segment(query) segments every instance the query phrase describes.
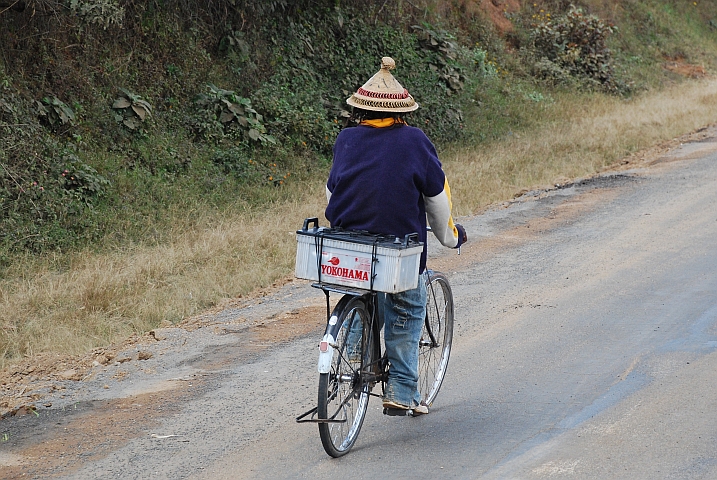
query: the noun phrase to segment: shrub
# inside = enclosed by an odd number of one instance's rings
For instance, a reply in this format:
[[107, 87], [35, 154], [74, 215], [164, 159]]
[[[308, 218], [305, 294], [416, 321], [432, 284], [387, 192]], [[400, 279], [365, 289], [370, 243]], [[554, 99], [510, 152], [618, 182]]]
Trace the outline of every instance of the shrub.
[[121, 27], [124, 17], [124, 9], [113, 0], [70, 0], [69, 5], [71, 12], [79, 18], [84, 25], [98, 25], [106, 29], [112, 25]]
[[65, 149], [58, 161], [53, 162], [55, 165], [55, 173], [59, 186], [65, 190], [72, 193], [76, 199], [83, 202], [88, 205], [92, 205], [95, 201], [105, 195], [110, 184], [106, 178], [98, 173], [96, 169], [80, 160], [76, 154], [70, 149]]
[[121, 123], [132, 131], [138, 130], [141, 125], [147, 118], [151, 117], [152, 108], [150, 104], [139, 96], [120, 87], [121, 94], [114, 102], [112, 107], [115, 111], [115, 120]]
[[561, 68], [576, 76], [582, 76], [597, 82], [610, 91], [616, 88], [614, 79], [611, 53], [606, 44], [607, 37], [614, 32], [616, 27], [605, 23], [595, 15], [587, 15], [579, 8], [572, 6], [568, 12], [552, 19], [550, 15], [540, 16], [532, 32], [532, 46], [538, 57], [542, 58], [536, 68], [542, 75], [557, 78], [562, 77]]
[[39, 252], [69, 248], [89, 239], [97, 238], [101, 233], [96, 207], [111, 189], [110, 182], [94, 168], [85, 161], [72, 140], [58, 139], [53, 135], [54, 129], [49, 130], [42, 127], [37, 115], [38, 105], [46, 109], [45, 120], [50, 124], [62, 125], [62, 115], [66, 116], [69, 125], [71, 109], [54, 97], [45, 98], [43, 102], [33, 102], [9, 91], [0, 91], [0, 258], [5, 252], [18, 251]]
[[236, 147], [231, 147], [227, 149], [216, 148], [211, 158], [212, 162], [220, 168], [224, 174], [231, 175], [241, 183], [250, 183], [255, 185], [266, 184], [277, 186], [282, 186], [291, 175], [291, 173], [281, 169], [279, 165], [271, 160], [255, 158], [251, 155], [247, 154], [247, 150]]
[[0, 187], [0, 202], [2, 206], [0, 217], [0, 243], [6, 251], [28, 251], [39, 252], [67, 248], [76, 245], [80, 239], [94, 238], [100, 233], [97, 227], [95, 207], [99, 199], [106, 195], [110, 185], [109, 181], [92, 167], [81, 160], [71, 146], [63, 147], [50, 139], [43, 139], [44, 149], [32, 155], [32, 161], [26, 164], [15, 164], [12, 172], [5, 166], [6, 175]]
[[207, 85], [208, 92], [199, 94], [194, 103], [198, 110], [194, 116], [190, 117], [190, 125], [197, 134], [206, 138], [219, 137], [225, 135], [235, 140], [239, 140], [247, 143], [256, 142], [260, 144], [276, 144], [276, 139], [268, 134], [263, 122], [263, 116], [254, 109], [250, 99], [241, 97], [233, 91], [221, 89], [212, 84]]
[[41, 101], [36, 101], [35, 104], [37, 109], [37, 113], [40, 118], [45, 120], [51, 127], [55, 127], [68, 124], [72, 125], [76, 118], [73, 110], [63, 102], [53, 95], [52, 97], [44, 97]]
[[543, 57], [532, 65], [532, 74], [537, 78], [543, 80], [552, 85], [568, 85], [574, 81], [570, 71], [545, 57]]

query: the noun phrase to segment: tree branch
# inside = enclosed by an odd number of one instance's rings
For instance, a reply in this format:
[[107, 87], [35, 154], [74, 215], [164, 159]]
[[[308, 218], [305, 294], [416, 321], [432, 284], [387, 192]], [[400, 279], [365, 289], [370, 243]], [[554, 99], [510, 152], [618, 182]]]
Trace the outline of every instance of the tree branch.
[[11, 2], [7, 1], [0, 1], [0, 7], [5, 9], [0, 11], [0, 15], [8, 10], [13, 9], [14, 11], [21, 12], [25, 9], [26, 5], [24, 1], [20, 0], [16, 0]]

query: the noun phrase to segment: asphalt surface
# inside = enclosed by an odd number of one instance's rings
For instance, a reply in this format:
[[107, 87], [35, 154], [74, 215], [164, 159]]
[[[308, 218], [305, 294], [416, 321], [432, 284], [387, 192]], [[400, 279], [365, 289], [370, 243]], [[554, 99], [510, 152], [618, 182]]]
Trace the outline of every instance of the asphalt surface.
[[[522, 198], [462, 221], [472, 239], [460, 257], [434, 245], [429, 264], [447, 273], [453, 287], [457, 316], [453, 349], [446, 379], [430, 414], [419, 418], [383, 417], [379, 401], [373, 398], [356, 447], [342, 459], [330, 459], [323, 451], [315, 425], [294, 423], [294, 417], [315, 405], [318, 377], [316, 365], [320, 328], [252, 354], [244, 354], [240, 342], [225, 342], [212, 350], [215, 363], [225, 354], [231, 359], [196, 384], [196, 392], [185, 396], [106, 454], [81, 460], [71, 469], [46, 472], [56, 478], [356, 478], [523, 478], [717, 478], [717, 188], [717, 138], [682, 146], [643, 169], [612, 173], [549, 191], [531, 192]], [[319, 295], [306, 285], [306, 295]]]

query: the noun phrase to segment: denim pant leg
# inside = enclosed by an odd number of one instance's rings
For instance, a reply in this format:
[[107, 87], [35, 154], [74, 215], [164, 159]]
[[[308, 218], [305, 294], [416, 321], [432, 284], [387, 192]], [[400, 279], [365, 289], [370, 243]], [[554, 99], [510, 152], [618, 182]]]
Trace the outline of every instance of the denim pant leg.
[[390, 363], [389, 375], [384, 398], [408, 406], [416, 406], [420, 401], [420, 395], [418, 391], [418, 345], [425, 318], [426, 293], [425, 280], [422, 274], [419, 278], [418, 285], [415, 289], [395, 294], [379, 294], [379, 303], [384, 323], [384, 337], [387, 357]]
[[357, 316], [347, 318], [342, 326], [342, 329], [348, 329], [347, 333], [345, 346], [349, 361], [354, 362], [359, 362], [360, 360], [362, 346], [363, 326], [363, 321]]

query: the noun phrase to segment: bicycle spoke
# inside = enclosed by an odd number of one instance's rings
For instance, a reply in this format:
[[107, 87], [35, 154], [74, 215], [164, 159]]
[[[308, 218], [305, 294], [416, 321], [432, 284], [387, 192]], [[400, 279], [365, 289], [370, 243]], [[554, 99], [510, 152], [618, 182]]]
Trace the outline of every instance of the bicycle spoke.
[[[318, 416], [323, 419], [342, 420], [338, 422], [319, 423], [319, 431], [323, 446], [329, 455], [336, 457], [343, 455], [351, 448], [356, 440], [365, 416], [369, 395], [369, 387], [362, 378], [361, 368], [363, 363], [370, 364], [370, 358], [365, 357], [366, 345], [366, 326], [370, 320], [362, 297], [345, 297], [339, 303], [332, 314], [336, 316], [340, 326], [337, 335], [330, 374], [320, 374]], [[362, 362], [363, 357], [366, 361]]]
[[433, 402], [442, 383], [446, 370], [452, 342], [453, 312], [452, 294], [447, 279], [442, 274], [435, 272], [430, 272], [427, 287], [427, 307], [426, 318], [419, 346], [419, 391], [424, 402], [429, 405]]

